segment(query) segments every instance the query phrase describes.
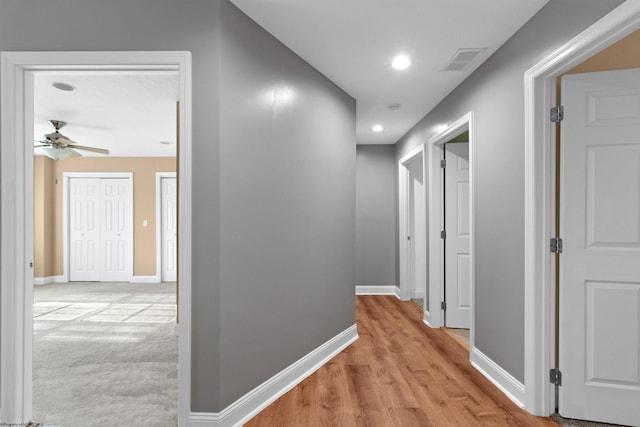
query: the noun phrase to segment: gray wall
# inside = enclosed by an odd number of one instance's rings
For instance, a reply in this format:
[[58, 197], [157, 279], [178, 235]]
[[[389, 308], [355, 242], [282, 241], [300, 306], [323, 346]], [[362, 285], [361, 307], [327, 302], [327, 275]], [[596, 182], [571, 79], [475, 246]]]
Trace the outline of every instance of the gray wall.
[[[354, 323], [355, 241], [355, 102], [238, 13], [227, 1], [217, 0], [0, 0], [0, 50], [82, 51], [115, 50], [187, 50], [193, 53], [193, 191], [192, 411], [215, 412], [322, 343]], [[255, 96], [270, 83], [293, 84], [299, 97], [297, 107], [256, 111]], [[239, 28], [227, 24], [221, 29], [221, 13]], [[228, 64], [219, 64], [221, 47]], [[221, 32], [228, 32], [221, 46]], [[220, 106], [225, 123], [220, 122]]]
[[397, 197], [395, 147], [391, 145], [358, 145], [356, 151], [356, 285], [397, 285], [396, 276], [396, 249], [398, 241], [397, 236], [395, 201]]
[[396, 144], [396, 158], [400, 158], [419, 144], [427, 141], [435, 132], [437, 126], [455, 121], [469, 111], [474, 111], [475, 129], [474, 151], [475, 207], [474, 231], [475, 235], [475, 346], [520, 381], [524, 381], [524, 212], [524, 72], [621, 3], [619, 0], [552, 0], [487, 61]]
[[355, 323], [355, 101], [250, 20], [232, 5], [225, 3], [222, 8], [221, 81], [221, 269], [220, 368], [221, 408], [226, 406], [253, 388]]

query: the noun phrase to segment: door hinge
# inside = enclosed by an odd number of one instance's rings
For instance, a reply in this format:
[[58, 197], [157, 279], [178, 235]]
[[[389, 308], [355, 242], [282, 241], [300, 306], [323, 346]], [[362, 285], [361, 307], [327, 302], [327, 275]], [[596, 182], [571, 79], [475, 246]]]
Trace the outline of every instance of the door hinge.
[[557, 253], [559, 254], [563, 252], [563, 240], [560, 238], [551, 238], [550, 241], [550, 252], [553, 253]]
[[442, 159], [440, 163], [441, 168], [446, 168], [446, 159]]
[[32, 261], [30, 262], [29, 263], [29, 267], [33, 268], [33, 261]]
[[446, 239], [446, 232], [447, 231], [443, 230], [441, 232], [441, 239]]
[[550, 118], [552, 123], [557, 123], [562, 121], [564, 117], [564, 107], [562, 106], [559, 106], [551, 108]]
[[442, 301], [441, 304], [441, 308], [442, 310], [446, 310], [446, 301]]
[[411, 240], [411, 236], [407, 236], [407, 240], [410, 241]]
[[552, 368], [554, 369], [550, 369], [550, 376], [549, 378], [551, 383], [557, 386], [561, 386], [562, 384], [562, 376], [561, 371], [557, 368]]

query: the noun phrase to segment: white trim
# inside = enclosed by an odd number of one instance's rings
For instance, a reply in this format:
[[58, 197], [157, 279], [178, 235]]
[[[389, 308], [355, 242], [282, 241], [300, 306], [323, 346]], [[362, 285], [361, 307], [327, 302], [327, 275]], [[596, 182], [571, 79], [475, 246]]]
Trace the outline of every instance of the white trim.
[[[128, 180], [129, 205], [130, 207], [129, 218], [131, 225], [127, 255], [128, 268], [130, 273], [129, 281], [133, 281], [133, 274], [135, 266], [134, 259], [134, 232], [135, 234], [134, 211], [135, 206], [134, 199], [134, 174], [131, 172], [63, 172], [62, 181], [63, 179], [62, 210], [63, 242], [63, 281], [68, 283], [70, 275], [69, 270], [70, 256], [69, 233], [69, 226], [70, 216], [69, 212], [70, 202], [70, 179], [75, 178], [120, 178]], [[33, 99], [26, 101], [30, 103]]]
[[392, 285], [379, 286], [371, 285], [357, 285], [356, 288], [356, 295], [394, 295], [400, 299], [400, 290], [398, 286]]
[[54, 283], [65, 283], [64, 276], [49, 276], [45, 277], [34, 277], [33, 280], [34, 285], [42, 285]]
[[179, 426], [186, 426], [190, 412], [191, 374], [191, 244], [192, 189], [191, 170], [192, 157], [191, 106], [191, 54], [187, 52], [0, 52], [2, 70], [0, 88], [1, 120], [0, 168], [2, 188], [0, 206], [1, 232], [0, 261], [2, 268], [0, 274], [0, 377], [0, 423], [23, 423], [30, 420], [32, 408], [32, 326], [33, 271], [29, 264], [33, 259], [33, 152], [31, 143], [24, 143], [33, 140], [33, 112], [28, 103], [33, 97], [33, 72], [52, 70], [169, 70], [178, 72], [180, 88], [180, 162], [179, 167], [181, 171], [179, 207], [180, 211], [180, 314], [179, 366], [178, 381], [179, 392], [178, 413]]
[[[420, 145], [404, 156], [398, 161], [399, 207], [399, 286], [400, 291], [399, 298], [405, 301], [410, 299], [411, 291], [410, 286], [407, 282], [408, 268], [407, 237], [408, 231], [408, 214], [409, 171], [406, 165], [418, 158], [422, 160], [423, 188], [423, 197], [425, 209], [425, 216], [424, 221], [427, 222], [426, 211], [426, 168], [424, 143]], [[427, 236], [421, 236], [426, 240]], [[426, 289], [426, 279], [424, 286]]]
[[547, 416], [554, 412], [555, 388], [548, 382], [548, 373], [555, 360], [555, 267], [554, 258], [547, 247], [555, 229], [555, 128], [549, 121], [549, 110], [555, 103], [555, 78], [634, 31], [640, 28], [640, 0], [628, 0], [526, 72], [524, 76], [525, 100], [525, 240], [524, 278], [525, 290], [524, 308], [525, 318], [525, 367], [524, 378], [526, 386], [525, 406], [528, 411], [539, 416]]
[[218, 413], [191, 413], [189, 420], [189, 426], [196, 427], [211, 427], [218, 426], [231, 427], [240, 426], [247, 422], [274, 401], [308, 377], [352, 343], [358, 339], [356, 324], [347, 329], [311, 352], [251, 391]]
[[139, 275], [135, 276], [136, 275], [132, 276], [131, 283], [160, 283], [160, 280], [158, 276], [152, 275], [142, 276], [144, 275]]
[[162, 276], [162, 223], [162, 207], [161, 186], [162, 178], [177, 178], [177, 172], [156, 172], [155, 177], [155, 204], [156, 214], [155, 218], [156, 228], [155, 232], [156, 234], [156, 275], [160, 283]]
[[473, 347], [475, 339], [475, 240], [474, 226], [475, 220], [475, 151], [476, 147], [475, 140], [474, 112], [468, 112], [451, 124], [440, 133], [432, 137], [428, 141], [429, 188], [428, 192], [429, 196], [428, 214], [429, 220], [429, 310], [431, 314], [430, 318], [425, 317], [423, 322], [432, 327], [441, 327], [445, 325], [444, 311], [439, 307], [445, 293], [444, 270], [444, 240], [439, 236], [444, 224], [443, 209], [443, 192], [444, 172], [440, 164], [443, 157], [444, 144], [468, 130], [469, 134], [469, 158], [470, 226], [470, 290], [471, 294], [470, 315], [470, 347]]
[[517, 405], [521, 408], [524, 408], [525, 386], [519, 381], [496, 363], [475, 347], [472, 347], [470, 354], [471, 364], [484, 376], [490, 381]]

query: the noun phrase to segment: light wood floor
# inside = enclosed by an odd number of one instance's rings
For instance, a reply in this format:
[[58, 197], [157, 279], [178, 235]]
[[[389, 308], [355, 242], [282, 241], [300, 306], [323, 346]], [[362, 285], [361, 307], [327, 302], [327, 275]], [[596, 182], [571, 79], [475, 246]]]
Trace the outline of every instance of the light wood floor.
[[245, 425], [250, 427], [265, 426], [271, 427], [284, 426], [381, 426], [388, 427], [435, 426], [550, 426], [559, 427], [551, 418], [537, 418], [521, 410], [470, 365], [468, 350], [442, 330], [431, 329], [422, 323], [421, 309], [411, 302], [403, 302], [392, 296], [359, 296], [356, 301], [357, 325], [360, 339], [263, 411]]

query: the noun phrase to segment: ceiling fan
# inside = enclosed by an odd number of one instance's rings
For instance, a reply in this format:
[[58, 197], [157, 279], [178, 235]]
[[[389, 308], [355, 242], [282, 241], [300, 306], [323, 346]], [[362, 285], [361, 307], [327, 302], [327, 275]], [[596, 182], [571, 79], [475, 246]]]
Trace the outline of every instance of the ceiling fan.
[[60, 133], [59, 130], [66, 125], [66, 122], [57, 120], [49, 120], [49, 123], [54, 127], [55, 131], [44, 135], [44, 141], [36, 141], [42, 145], [34, 145], [34, 148], [40, 148], [44, 154], [54, 160], [64, 159], [70, 157], [78, 157], [82, 155], [75, 150], [81, 150], [105, 154], [109, 154], [109, 150], [93, 147], [79, 145]]

